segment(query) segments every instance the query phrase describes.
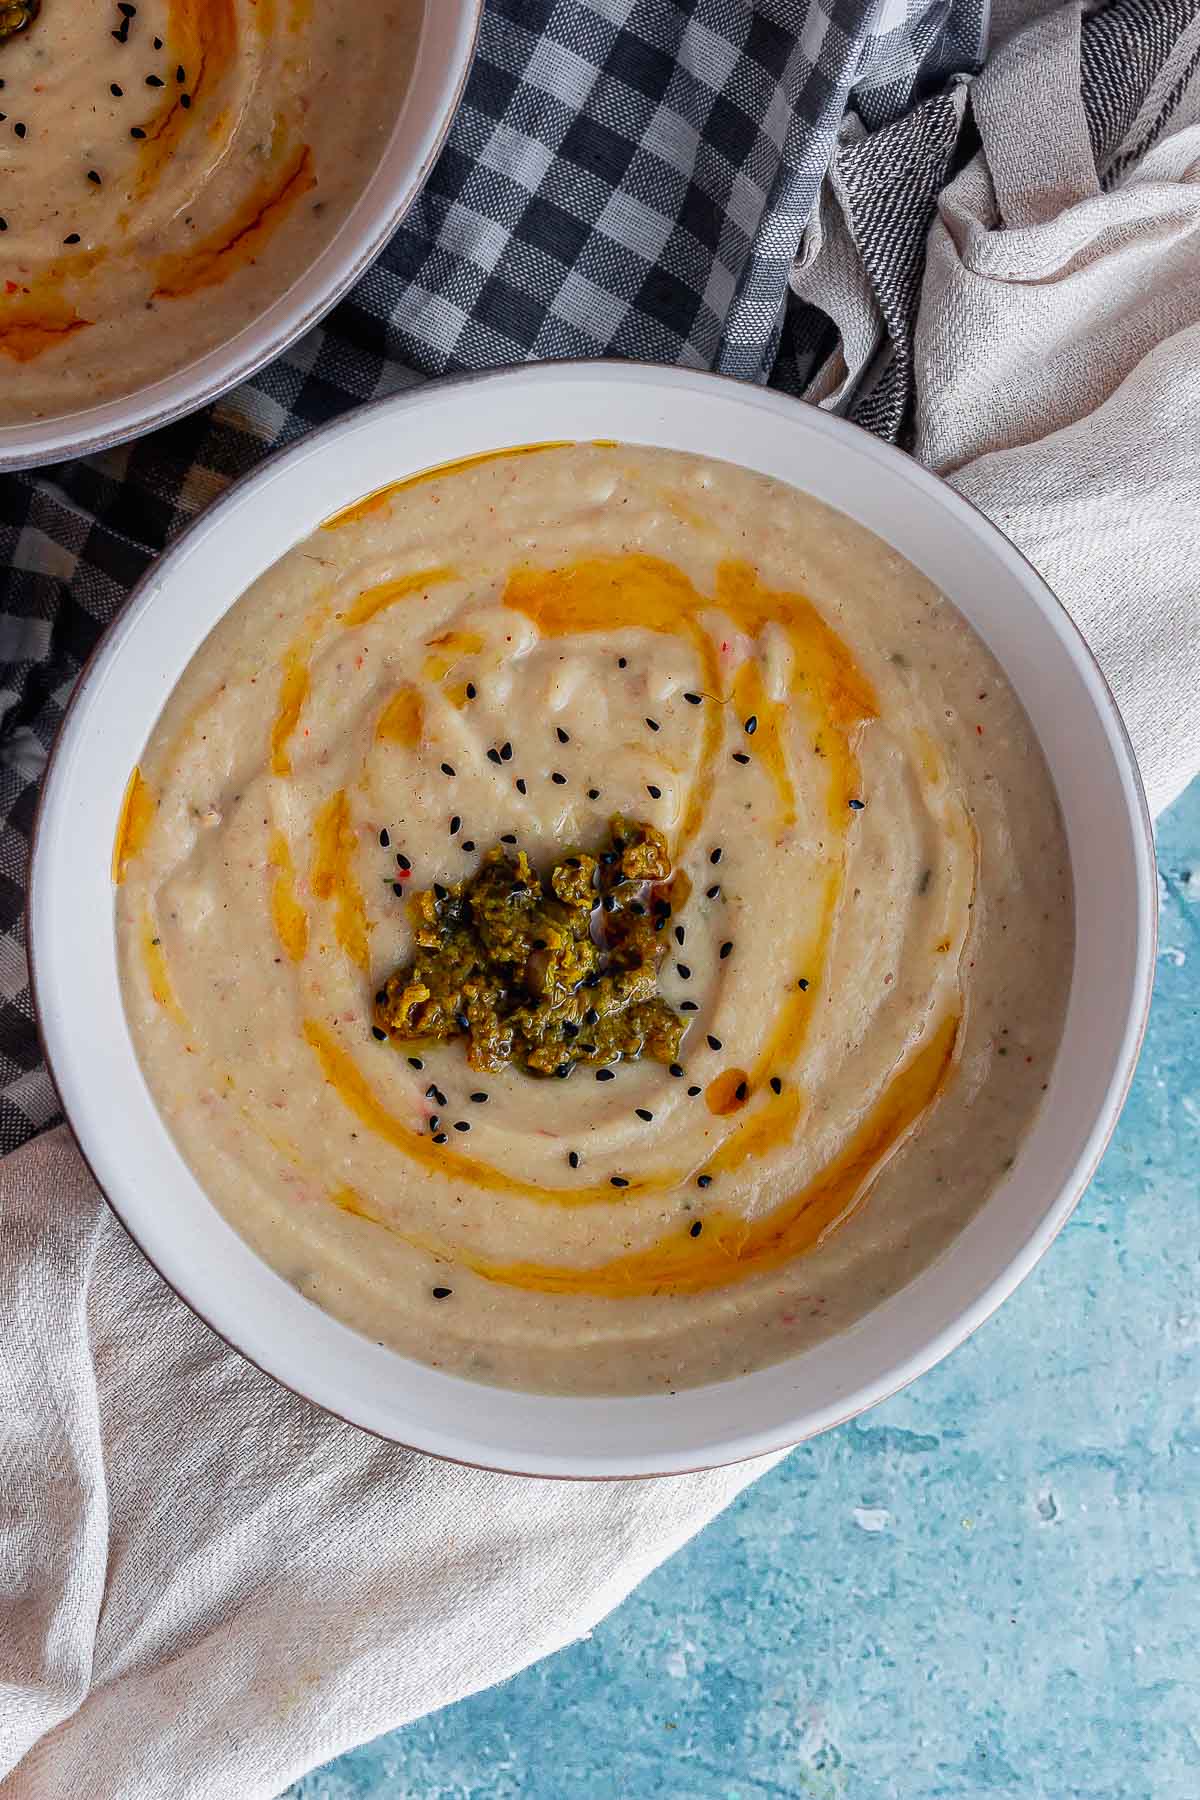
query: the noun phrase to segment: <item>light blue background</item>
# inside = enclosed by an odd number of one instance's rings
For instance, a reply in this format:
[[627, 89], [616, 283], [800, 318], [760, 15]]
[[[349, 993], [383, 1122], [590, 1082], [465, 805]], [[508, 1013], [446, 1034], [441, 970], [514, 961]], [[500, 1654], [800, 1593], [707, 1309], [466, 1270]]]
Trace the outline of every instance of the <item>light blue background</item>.
[[558, 1800], [574, 1795], [647, 1800], [996, 1800], [1200, 1800], [1200, 1421], [1196, 1411], [1200, 1305], [1200, 782], [1160, 824], [1161, 938], [1157, 988], [1145, 1052], [1128, 1106], [1097, 1179], [1038, 1271], [973, 1339], [900, 1397], [795, 1452], [646, 1584], [589, 1638], [510, 1682], [352, 1753], [289, 1790], [295, 1800]]

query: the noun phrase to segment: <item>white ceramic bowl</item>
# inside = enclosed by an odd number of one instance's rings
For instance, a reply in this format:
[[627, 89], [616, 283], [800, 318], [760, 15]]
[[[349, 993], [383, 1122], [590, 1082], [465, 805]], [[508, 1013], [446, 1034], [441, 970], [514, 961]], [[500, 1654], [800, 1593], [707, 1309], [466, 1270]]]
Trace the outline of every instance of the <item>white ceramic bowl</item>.
[[[198, 1313], [262, 1368], [326, 1408], [382, 1435], [440, 1455], [503, 1469], [551, 1475], [602, 1476], [674, 1472], [749, 1456], [802, 1439], [859, 1412], [926, 1370], [979, 1324], [1029, 1271], [1065, 1221], [1096, 1166], [1128, 1088], [1147, 1014], [1154, 957], [1156, 887], [1151, 834], [1136, 766], [1116, 708], [1095, 663], [1053, 595], [1001, 534], [937, 478], [853, 426], [778, 395], [703, 374], [612, 363], [546, 364], [441, 383], [367, 407], [309, 437], [231, 489], [162, 557], [132, 598], [85, 674], [61, 735], [46, 784], [34, 856], [30, 909], [34, 986], [46, 1048], [65, 1110], [101, 1186], [143, 1250]], [[844, 510], [896, 547], [953, 599], [1002, 663], [1046, 751], [1065, 817], [1076, 892], [1076, 959], [1065, 1032], [1043, 1107], [1008, 1177], [938, 1263], [847, 1332], [791, 1360], [735, 1380], [670, 1396], [570, 1399], [496, 1391], [413, 1363], [357, 1335], [306, 1301], [255, 1256], [209, 1202], [164, 1129], [139, 1070], [122, 1007], [114, 938], [110, 857], [125, 781], [180, 673], [217, 619], [259, 574], [333, 511], [420, 468], [523, 442], [600, 437], [710, 453], [789, 482]]]
[[0, 425], [0, 472], [45, 464], [107, 447], [158, 428], [206, 404], [254, 373], [316, 323], [347, 291], [372, 262], [414, 200], [441, 147], [467, 79], [484, 0], [426, 0], [414, 66], [390, 140], [371, 179], [339, 231], [304, 275], [249, 325], [223, 344], [170, 375], [122, 398], [29, 424]]

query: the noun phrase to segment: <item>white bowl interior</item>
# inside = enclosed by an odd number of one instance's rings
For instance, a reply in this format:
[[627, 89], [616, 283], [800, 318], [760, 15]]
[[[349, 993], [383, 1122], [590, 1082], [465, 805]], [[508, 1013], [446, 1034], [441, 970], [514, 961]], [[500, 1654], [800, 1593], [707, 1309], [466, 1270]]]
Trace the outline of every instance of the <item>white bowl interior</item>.
[[443, 141], [468, 72], [483, 0], [426, 0], [411, 82], [403, 97], [391, 137], [377, 167], [354, 208], [312, 267], [255, 320], [225, 343], [174, 373], [128, 396], [38, 422], [0, 426], [0, 472], [47, 463], [99, 449], [149, 431], [202, 406], [249, 376], [311, 327], [341, 297], [375, 257], [417, 194]]
[[[1123, 1100], [1140, 1042], [1152, 979], [1155, 893], [1152, 843], [1136, 767], [1111, 696], [1066, 615], [1019, 553], [959, 497], [906, 458], [849, 425], [782, 397], [704, 375], [630, 365], [546, 365], [440, 384], [359, 411], [272, 461], [209, 510], [151, 573], [116, 625], [83, 682], [49, 775], [33, 864], [31, 926], [36, 992], [45, 1039], [65, 1108], [100, 1183], [151, 1260], [201, 1315], [261, 1366], [329, 1409], [389, 1437], [441, 1455], [529, 1473], [589, 1475], [671, 1472], [752, 1455], [807, 1436], [870, 1405], [931, 1365], [988, 1314], [1032, 1266], [1062, 1224], [1094, 1168]], [[334, 510], [417, 469], [515, 443], [605, 437], [686, 450], [709, 447], [726, 459], [787, 481], [850, 514], [896, 547], [953, 599], [1005, 667], [1044, 746], [1065, 816], [1077, 901], [1075, 966], [1064, 1036], [1044, 1104], [1009, 1175], [940, 1261], [848, 1332], [789, 1361], [720, 1385], [651, 1398], [569, 1399], [495, 1391], [415, 1364], [358, 1336], [303, 1299], [260, 1261], [215, 1210], [174, 1148], [143, 1081], [124, 1018], [115, 952], [109, 862], [124, 784], [177, 677], [218, 617], [260, 573]]]

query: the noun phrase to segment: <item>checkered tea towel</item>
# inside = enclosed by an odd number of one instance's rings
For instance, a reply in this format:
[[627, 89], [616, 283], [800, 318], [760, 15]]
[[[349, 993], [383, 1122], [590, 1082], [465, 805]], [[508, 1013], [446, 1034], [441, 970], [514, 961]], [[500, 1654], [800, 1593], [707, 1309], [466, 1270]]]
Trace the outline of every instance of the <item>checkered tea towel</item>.
[[863, 117], [883, 124], [951, 70], [974, 66], [983, 52], [987, 0], [500, 0], [487, 0], [476, 60], [453, 129], [423, 193], [381, 258], [324, 324], [226, 400], [135, 444], [35, 473], [0, 478], [0, 1154], [49, 1124], [58, 1113], [32, 1027], [22, 913], [30, 833], [44, 760], [81, 664], [153, 555], [230, 481], [267, 453], [351, 406], [430, 376], [530, 359], [614, 355], [688, 364], [763, 382], [775, 364], [790, 270], [850, 97]]

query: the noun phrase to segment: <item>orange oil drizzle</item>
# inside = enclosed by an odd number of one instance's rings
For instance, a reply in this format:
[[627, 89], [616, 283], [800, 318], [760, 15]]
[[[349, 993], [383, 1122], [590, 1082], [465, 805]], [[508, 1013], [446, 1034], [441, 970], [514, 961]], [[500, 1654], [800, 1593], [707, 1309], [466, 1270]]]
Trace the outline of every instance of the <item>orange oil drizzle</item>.
[[313, 894], [320, 900], [333, 900], [335, 937], [346, 955], [361, 969], [366, 970], [369, 964], [368, 927], [363, 897], [352, 866], [358, 838], [349, 816], [349, 803], [344, 790], [337, 790], [321, 809], [314, 824], [314, 850], [310, 881]]
[[157, 799], [141, 773], [140, 766], [135, 766], [127, 782], [120, 811], [114, 843], [111, 869], [113, 882], [119, 885], [124, 881], [130, 861], [139, 853], [145, 843], [157, 811]]
[[375, 490], [323, 521], [320, 530], [335, 531], [386, 509], [394, 495], [421, 484], [445, 477], [450, 477], [489, 462], [541, 453], [548, 450], [571, 447], [569, 439], [517, 446], [482, 453], [430, 467], [400, 481]]
[[419, 690], [411, 684], [404, 684], [394, 694], [382, 712], [376, 725], [375, 736], [377, 741], [396, 742], [409, 748], [420, 742], [423, 728], [423, 702]]
[[220, 231], [190, 251], [161, 259], [154, 298], [183, 298], [224, 281], [231, 273], [256, 259], [297, 199], [317, 184], [311, 149], [305, 144], [294, 155], [280, 177], [246, 201]]
[[279, 942], [291, 960], [297, 962], [303, 960], [308, 947], [308, 917], [296, 894], [294, 867], [288, 843], [282, 832], [275, 830], [271, 836], [268, 854], [269, 863], [276, 872], [271, 891], [272, 917]]
[[143, 962], [153, 998], [178, 1025], [184, 1026], [186, 1021], [174, 993], [170, 979], [165, 955], [151, 915], [147, 912], [143, 917], [140, 939]]
[[391, 606], [415, 593], [424, 591], [433, 586], [454, 579], [455, 571], [448, 567], [441, 566], [415, 572], [372, 587], [362, 592], [344, 614], [340, 615], [340, 622], [347, 627], [355, 627], [366, 623]]

